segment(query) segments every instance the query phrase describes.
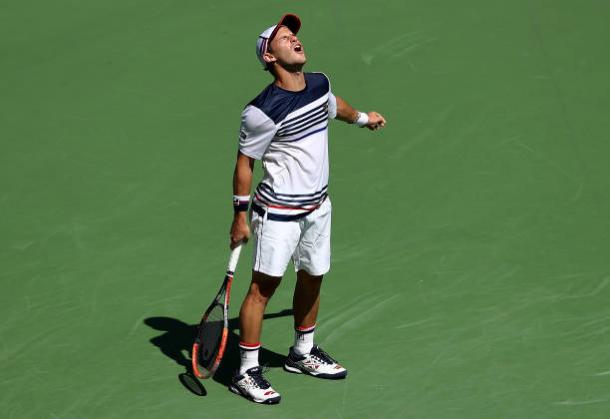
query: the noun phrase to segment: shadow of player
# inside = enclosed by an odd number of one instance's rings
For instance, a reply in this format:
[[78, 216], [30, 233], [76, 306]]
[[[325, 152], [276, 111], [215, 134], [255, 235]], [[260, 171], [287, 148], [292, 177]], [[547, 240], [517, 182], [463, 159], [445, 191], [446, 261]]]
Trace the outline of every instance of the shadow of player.
[[[149, 340], [151, 343], [159, 348], [163, 354], [185, 368], [187, 374], [192, 374], [192, 370], [190, 354], [197, 332], [198, 324], [190, 325], [176, 319], [168, 317], [151, 317], [144, 320], [145, 324], [153, 329], [165, 332]], [[226, 349], [221, 364], [214, 375], [213, 380], [223, 385], [228, 386], [240, 363], [240, 358], [238, 346], [239, 336], [237, 332], [239, 328], [239, 318], [235, 317], [228, 320], [229, 330]], [[287, 354], [281, 354], [261, 347], [259, 354], [260, 364], [273, 368], [282, 366]], [[294, 313], [290, 308], [274, 313], [265, 314], [263, 319], [271, 319], [281, 317], [290, 316]], [[202, 394], [188, 388], [195, 393], [201, 395], [205, 395], [205, 389]]]

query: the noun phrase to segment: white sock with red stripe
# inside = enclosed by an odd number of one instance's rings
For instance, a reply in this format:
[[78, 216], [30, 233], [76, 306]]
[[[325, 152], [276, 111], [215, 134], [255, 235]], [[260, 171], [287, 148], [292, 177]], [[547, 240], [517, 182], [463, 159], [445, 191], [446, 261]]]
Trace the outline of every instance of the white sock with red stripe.
[[313, 346], [314, 342], [314, 333], [316, 324], [310, 326], [304, 327], [299, 326], [295, 327], [295, 337], [293, 349], [297, 355], [303, 355], [308, 354], [311, 350]]
[[239, 372], [240, 375], [244, 374], [248, 369], [259, 366], [259, 355], [260, 343], [251, 344], [240, 341], [239, 345], [241, 362]]

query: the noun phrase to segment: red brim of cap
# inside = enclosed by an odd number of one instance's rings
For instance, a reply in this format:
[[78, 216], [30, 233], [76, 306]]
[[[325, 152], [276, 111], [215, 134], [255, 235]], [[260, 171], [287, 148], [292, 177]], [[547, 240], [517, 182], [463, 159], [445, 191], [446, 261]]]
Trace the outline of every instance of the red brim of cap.
[[269, 43], [272, 41], [281, 26], [285, 26], [289, 29], [295, 34], [297, 34], [301, 26], [301, 22], [299, 17], [294, 14], [284, 14], [276, 26], [276, 27], [269, 37]]

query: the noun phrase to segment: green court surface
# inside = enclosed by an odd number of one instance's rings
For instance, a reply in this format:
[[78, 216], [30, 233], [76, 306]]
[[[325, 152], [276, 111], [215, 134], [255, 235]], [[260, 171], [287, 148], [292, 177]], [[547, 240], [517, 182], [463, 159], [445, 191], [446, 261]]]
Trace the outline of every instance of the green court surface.
[[[4, 0], [0, 7], [0, 416], [4, 418], [370, 418], [609, 418], [610, 403], [610, 54], [610, 2], [588, 0], [332, 1], [39, 1]], [[206, 396], [193, 395], [177, 379], [185, 369], [195, 324], [220, 285], [228, 253], [228, 234], [231, 218], [231, 182], [241, 110], [271, 79], [260, 69], [253, 50], [257, 35], [287, 11], [299, 14], [304, 22], [300, 35], [309, 57], [308, 70], [328, 73], [335, 93], [362, 110], [376, 110], [388, 117], [387, 129], [375, 133], [334, 122], [330, 132], [333, 221], [333, 264], [324, 284], [316, 340], [350, 370], [346, 381], [332, 382], [284, 373], [279, 367], [292, 341], [291, 299], [295, 279], [290, 271], [270, 305], [264, 327], [262, 361], [271, 368], [267, 376], [284, 398], [279, 406], [257, 406], [228, 392], [225, 385], [236, 365], [235, 320], [228, 355], [215, 379], [204, 381]], [[249, 282], [251, 248], [245, 249], [234, 283], [231, 314], [234, 319]]]

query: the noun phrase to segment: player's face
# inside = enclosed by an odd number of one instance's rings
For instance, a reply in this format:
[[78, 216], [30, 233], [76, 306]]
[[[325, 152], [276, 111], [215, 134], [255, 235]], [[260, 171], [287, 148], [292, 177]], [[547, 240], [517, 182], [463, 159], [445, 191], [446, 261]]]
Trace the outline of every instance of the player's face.
[[295, 34], [293, 34], [291, 30], [284, 26], [281, 26], [276, 35], [273, 39], [270, 46], [270, 53], [282, 67], [302, 67], [307, 61], [303, 46]]

